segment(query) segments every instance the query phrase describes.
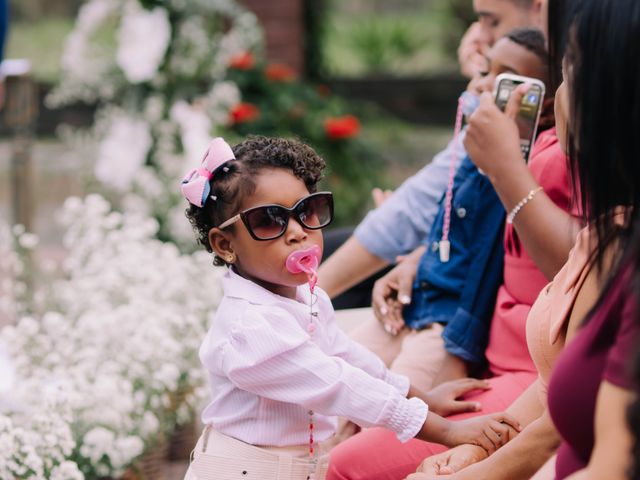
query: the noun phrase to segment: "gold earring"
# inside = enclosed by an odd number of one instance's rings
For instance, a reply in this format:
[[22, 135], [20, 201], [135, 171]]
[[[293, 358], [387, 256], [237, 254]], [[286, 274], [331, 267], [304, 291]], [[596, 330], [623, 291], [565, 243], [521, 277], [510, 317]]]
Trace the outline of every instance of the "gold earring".
[[234, 263], [236, 256], [235, 258], [235, 254], [231, 253], [227, 255], [225, 259], [226, 259], [227, 263]]

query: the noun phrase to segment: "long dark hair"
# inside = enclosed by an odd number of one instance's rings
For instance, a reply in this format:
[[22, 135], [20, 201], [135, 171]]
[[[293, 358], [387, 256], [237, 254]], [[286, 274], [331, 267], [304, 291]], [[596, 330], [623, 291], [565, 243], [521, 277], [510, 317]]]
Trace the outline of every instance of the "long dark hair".
[[[617, 261], [627, 249], [635, 224], [632, 217], [638, 217], [640, 199], [640, 2], [636, 0], [581, 0], [573, 3], [565, 60], [567, 65], [570, 111], [568, 144], [570, 156], [570, 168], [576, 192], [580, 192], [580, 200], [585, 221], [595, 226], [598, 242], [595, 248], [595, 259], [599, 265], [612, 241], [621, 241]], [[622, 229], [617, 225], [614, 212], [617, 206], [633, 207]]]
[[569, 18], [568, 12], [569, 6], [569, 0], [548, 0], [547, 25], [547, 45], [549, 72], [549, 84], [548, 89], [555, 92], [562, 82], [562, 60], [565, 53], [567, 25]]

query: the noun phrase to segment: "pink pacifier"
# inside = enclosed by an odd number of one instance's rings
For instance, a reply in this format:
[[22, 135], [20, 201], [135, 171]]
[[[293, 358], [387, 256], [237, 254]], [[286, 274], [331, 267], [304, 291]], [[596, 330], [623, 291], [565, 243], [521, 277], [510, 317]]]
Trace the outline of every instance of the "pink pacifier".
[[292, 274], [305, 273], [307, 274], [310, 289], [312, 293], [317, 282], [317, 269], [320, 262], [321, 250], [319, 246], [315, 245], [306, 249], [294, 251], [287, 257], [285, 265], [287, 270]]

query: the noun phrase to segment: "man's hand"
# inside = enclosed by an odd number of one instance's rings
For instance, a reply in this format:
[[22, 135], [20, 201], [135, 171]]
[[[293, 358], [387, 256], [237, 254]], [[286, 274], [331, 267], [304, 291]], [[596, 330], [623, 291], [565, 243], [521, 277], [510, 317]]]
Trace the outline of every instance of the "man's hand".
[[487, 70], [488, 64], [486, 53], [489, 48], [487, 40], [483, 34], [479, 22], [474, 22], [467, 30], [461, 40], [458, 50], [458, 56], [461, 72], [466, 78], [475, 78], [478, 74]]
[[377, 280], [372, 291], [372, 305], [375, 316], [383, 325], [386, 331], [392, 335], [397, 335], [405, 325], [402, 313], [403, 306], [410, 304], [413, 284], [416, 276], [419, 260], [425, 248], [421, 247], [411, 254], [406, 256], [398, 265], [384, 276]]
[[383, 190], [377, 187], [373, 188], [371, 194], [374, 201], [375, 207], [378, 207], [384, 203], [393, 193], [393, 191], [388, 189], [387, 190]]

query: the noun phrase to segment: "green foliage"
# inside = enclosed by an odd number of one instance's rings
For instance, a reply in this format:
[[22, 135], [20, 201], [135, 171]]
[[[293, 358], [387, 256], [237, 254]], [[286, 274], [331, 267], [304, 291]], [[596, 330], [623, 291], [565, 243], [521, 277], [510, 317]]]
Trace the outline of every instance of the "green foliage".
[[268, 79], [263, 65], [257, 65], [247, 70], [230, 70], [229, 79], [236, 82], [242, 93], [243, 101], [257, 107], [260, 115], [254, 120], [234, 123], [230, 128], [232, 134], [238, 138], [252, 134], [298, 138], [311, 146], [328, 162], [323, 188], [333, 191], [336, 199], [335, 226], [352, 224], [360, 220], [366, 209], [372, 188], [381, 184], [382, 160], [376, 148], [363, 140], [358, 129], [346, 138], [332, 139], [325, 129], [325, 122], [329, 119], [339, 117], [351, 112], [353, 107], [338, 97], [328, 92], [326, 86], [316, 85], [293, 78], [283, 81]]
[[426, 39], [413, 34], [400, 21], [381, 21], [371, 18], [356, 24], [351, 32], [350, 43], [370, 71], [375, 72], [383, 71], [385, 67], [392, 64], [396, 60], [403, 61], [411, 59], [417, 52]]
[[457, 42], [464, 31], [465, 23], [445, 0], [426, 2], [424, 7], [380, 13], [367, 4], [354, 11], [350, 11], [346, 6], [335, 1], [327, 15], [327, 33], [324, 37], [323, 52], [328, 75], [347, 76], [359, 76], [375, 74], [408, 75], [420, 75], [436, 70], [445, 70], [455, 68]]
[[31, 61], [34, 76], [39, 80], [54, 82], [60, 77], [60, 59], [64, 45], [65, 38], [72, 29], [73, 23], [71, 18], [49, 17], [44, 19], [40, 19], [36, 22], [20, 21], [12, 21], [7, 40], [7, 47], [5, 53], [5, 58], [25, 58]]

